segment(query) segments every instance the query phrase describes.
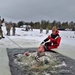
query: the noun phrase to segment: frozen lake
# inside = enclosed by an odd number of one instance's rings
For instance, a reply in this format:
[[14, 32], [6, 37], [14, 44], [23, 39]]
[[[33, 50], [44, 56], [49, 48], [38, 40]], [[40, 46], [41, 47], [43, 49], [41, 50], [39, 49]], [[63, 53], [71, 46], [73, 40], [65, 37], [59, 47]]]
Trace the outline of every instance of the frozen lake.
[[[16, 35], [14, 36], [12, 36], [12, 28], [11, 31], [11, 36], [7, 36], [6, 34], [6, 30], [4, 26], [2, 29], [3, 29], [3, 33], [5, 37], [5, 38], [0, 40], [0, 47], [12, 48], [16, 48], [17, 46], [17, 48], [22, 47], [20, 48], [33, 47], [38, 47], [43, 40], [50, 34], [51, 34], [51, 30], [50, 29], [48, 34], [47, 35], [45, 30], [42, 31], [44, 32], [40, 34], [40, 30], [38, 29], [33, 29], [33, 31], [27, 31], [29, 32], [25, 31], [23, 31], [21, 30], [25, 28], [16, 28]], [[72, 58], [75, 59], [75, 35], [73, 31], [58, 31], [61, 33], [59, 33], [61, 37], [62, 38], [61, 43], [59, 47], [60, 48], [55, 49], [56, 51], [62, 54]]]

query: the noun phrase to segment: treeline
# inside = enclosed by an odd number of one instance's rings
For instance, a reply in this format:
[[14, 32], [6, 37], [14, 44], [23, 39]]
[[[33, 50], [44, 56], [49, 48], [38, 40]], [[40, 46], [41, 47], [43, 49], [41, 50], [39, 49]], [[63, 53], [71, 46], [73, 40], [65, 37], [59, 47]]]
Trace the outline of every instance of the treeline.
[[46, 28], [51, 29], [52, 29], [52, 27], [56, 25], [58, 29], [64, 29], [68, 28], [73, 30], [74, 32], [75, 30], [75, 23], [73, 21], [69, 22], [63, 22], [61, 23], [60, 21], [58, 22], [54, 20], [55, 21], [51, 22], [45, 20], [41, 20], [41, 22], [31, 22], [33, 21], [29, 22], [19, 21], [17, 24], [18, 27], [20, 27], [24, 25], [30, 25], [32, 28], [37, 29], [41, 28], [46, 29]]

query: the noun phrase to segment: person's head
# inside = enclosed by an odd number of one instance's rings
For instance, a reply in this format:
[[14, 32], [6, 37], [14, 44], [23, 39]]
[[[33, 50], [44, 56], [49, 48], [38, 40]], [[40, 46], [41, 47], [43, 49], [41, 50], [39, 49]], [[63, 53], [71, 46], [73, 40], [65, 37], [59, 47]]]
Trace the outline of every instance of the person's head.
[[52, 34], [55, 34], [57, 30], [56, 26], [53, 26], [52, 30]]

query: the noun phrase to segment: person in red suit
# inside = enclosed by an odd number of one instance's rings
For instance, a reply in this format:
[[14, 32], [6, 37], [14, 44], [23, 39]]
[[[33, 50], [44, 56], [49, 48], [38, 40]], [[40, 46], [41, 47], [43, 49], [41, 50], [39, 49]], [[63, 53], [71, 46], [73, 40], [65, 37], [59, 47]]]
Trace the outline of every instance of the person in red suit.
[[[58, 48], [59, 45], [60, 45], [61, 37], [60, 38], [59, 31], [57, 30], [56, 26], [55, 26], [52, 28], [52, 32], [51, 35], [48, 36], [41, 44], [41, 45], [44, 44], [45, 52], [46, 50], [52, 50], [52, 49]], [[45, 44], [44, 43], [45, 43]]]

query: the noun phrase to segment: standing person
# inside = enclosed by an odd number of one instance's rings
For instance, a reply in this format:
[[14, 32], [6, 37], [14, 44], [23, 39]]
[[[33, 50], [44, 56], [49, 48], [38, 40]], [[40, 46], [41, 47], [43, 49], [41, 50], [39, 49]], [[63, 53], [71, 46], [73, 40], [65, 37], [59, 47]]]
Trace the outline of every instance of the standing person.
[[46, 29], [46, 34], [50, 33], [49, 32], [48, 26]]
[[4, 19], [3, 17], [2, 21], [0, 17], [0, 37], [1, 35], [0, 39], [2, 38], [6, 38], [3, 36], [2, 25], [3, 21], [4, 23]]
[[[48, 50], [51, 50], [55, 48], [58, 48], [58, 46], [60, 45], [61, 37], [60, 38], [59, 31], [57, 30], [56, 26], [53, 27], [52, 29], [52, 32], [51, 35], [48, 36], [48, 37], [41, 43], [42, 46], [44, 44], [43, 48], [44, 47], [44, 50], [43, 51], [48, 51]], [[38, 49], [38, 52], [39, 52], [39, 49]], [[41, 49], [40, 51], [42, 51]], [[44, 43], [45, 43], [45, 44]]]
[[6, 27], [7, 35], [10, 36], [10, 32], [12, 25], [12, 23], [10, 21], [9, 23], [5, 23]]
[[15, 34], [16, 28], [15, 30], [16, 25], [17, 24], [13, 23], [13, 25], [12, 32], [14, 37], [15, 35]]
[[40, 33], [43, 33], [43, 29], [44, 28], [40, 27]]

